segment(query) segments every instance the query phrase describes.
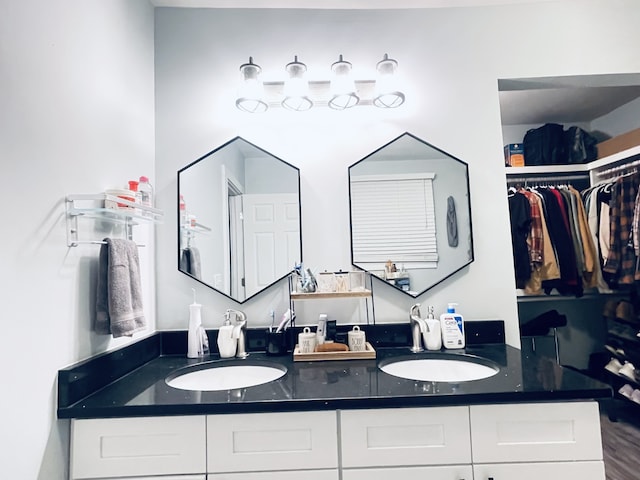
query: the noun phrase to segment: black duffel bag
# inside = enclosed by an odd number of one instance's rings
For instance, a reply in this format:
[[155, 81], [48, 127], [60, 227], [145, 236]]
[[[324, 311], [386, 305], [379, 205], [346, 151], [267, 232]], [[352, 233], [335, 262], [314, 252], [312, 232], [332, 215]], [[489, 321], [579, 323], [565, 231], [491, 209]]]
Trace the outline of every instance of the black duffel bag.
[[538, 128], [528, 130], [523, 139], [524, 155], [525, 166], [540, 165], [549, 165], [566, 163], [564, 132], [562, 124], [548, 123]]
[[573, 126], [567, 129], [564, 133], [564, 147], [566, 159], [566, 163], [585, 163], [597, 159], [597, 139], [579, 127]]

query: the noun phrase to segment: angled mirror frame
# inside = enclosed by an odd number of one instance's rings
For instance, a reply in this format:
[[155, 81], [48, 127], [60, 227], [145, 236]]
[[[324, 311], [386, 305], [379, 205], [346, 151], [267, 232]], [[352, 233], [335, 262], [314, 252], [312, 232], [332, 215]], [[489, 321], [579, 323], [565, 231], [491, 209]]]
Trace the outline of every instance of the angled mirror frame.
[[300, 189], [300, 173], [298, 168], [240, 137], [236, 137], [177, 171], [178, 196], [177, 202], [178, 224], [178, 270], [188, 276], [239, 303], [245, 302], [289, 275], [297, 263], [302, 261]]
[[348, 167], [351, 241], [351, 261], [354, 266], [370, 273], [378, 280], [416, 298], [469, 265], [474, 259], [468, 167], [467, 163], [409, 133], [406, 132]]

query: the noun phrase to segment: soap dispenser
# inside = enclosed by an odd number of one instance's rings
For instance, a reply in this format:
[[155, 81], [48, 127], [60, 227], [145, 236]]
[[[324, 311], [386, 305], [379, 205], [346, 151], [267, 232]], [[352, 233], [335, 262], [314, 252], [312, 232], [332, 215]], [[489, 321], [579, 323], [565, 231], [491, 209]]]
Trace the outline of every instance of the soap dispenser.
[[231, 310], [227, 310], [225, 313], [225, 320], [223, 325], [219, 328], [218, 333], [217, 342], [219, 353], [221, 358], [230, 358], [235, 356], [237, 348], [237, 344], [238, 338], [234, 336], [234, 325], [232, 325], [230, 318], [231, 314]]
[[426, 319], [427, 331], [423, 333], [423, 338], [426, 349], [432, 351], [440, 350], [442, 346], [441, 325], [439, 320], [435, 318], [433, 306], [428, 306], [428, 315]]

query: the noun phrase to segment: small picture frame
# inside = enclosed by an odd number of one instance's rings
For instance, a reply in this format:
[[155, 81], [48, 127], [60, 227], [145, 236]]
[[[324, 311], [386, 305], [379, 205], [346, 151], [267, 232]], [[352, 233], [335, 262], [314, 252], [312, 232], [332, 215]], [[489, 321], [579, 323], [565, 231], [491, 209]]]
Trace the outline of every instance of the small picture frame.
[[366, 289], [365, 282], [365, 276], [364, 272], [360, 271], [351, 271], [348, 273], [349, 283], [349, 290], [355, 292], [363, 291]]

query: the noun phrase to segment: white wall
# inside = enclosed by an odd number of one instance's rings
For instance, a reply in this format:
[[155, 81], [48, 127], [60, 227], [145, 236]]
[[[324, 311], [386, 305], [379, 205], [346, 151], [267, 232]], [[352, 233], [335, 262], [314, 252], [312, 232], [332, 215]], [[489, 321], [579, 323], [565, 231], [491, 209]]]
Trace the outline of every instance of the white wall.
[[[476, 260], [470, 267], [417, 299], [442, 311], [448, 301], [456, 301], [467, 319], [498, 318], [507, 320], [507, 342], [518, 345], [517, 310], [513, 277], [505, 185], [497, 78], [640, 72], [640, 58], [632, 46], [640, 42], [640, 5], [632, 0], [597, 0], [584, 2], [565, 1], [534, 5], [399, 11], [186, 10], [156, 9], [157, 167], [161, 208], [171, 209], [175, 200], [175, 170], [238, 134], [301, 169], [302, 185], [303, 253], [306, 265], [321, 269], [350, 268], [347, 167], [406, 130], [469, 163], [475, 254]], [[330, 65], [341, 53], [353, 64], [356, 77], [371, 79], [375, 65], [385, 52], [397, 59], [406, 83], [407, 103], [396, 111], [380, 111], [358, 108], [343, 113], [315, 110], [301, 114], [275, 110], [254, 117], [235, 110], [234, 99], [239, 66], [251, 56], [262, 66], [264, 81], [280, 78], [284, 65], [296, 55], [309, 66], [309, 79], [323, 78]], [[177, 272], [174, 262], [158, 262], [160, 329], [185, 328], [191, 281]], [[391, 289], [379, 287], [375, 291], [377, 320], [404, 322], [413, 299]], [[283, 289], [275, 288], [242, 306], [254, 326], [266, 322], [268, 309], [287, 299]], [[207, 327], [216, 327], [229, 300], [202, 287], [198, 297], [205, 306], [204, 321]], [[175, 220], [169, 218], [158, 232], [159, 259], [175, 258]]]
[[[0, 0], [0, 181], [5, 219], [0, 238], [0, 317], [3, 323], [0, 362], [4, 369], [0, 410], [2, 417], [0, 460], [3, 478], [53, 480], [67, 479], [69, 421], [56, 420], [56, 370], [91, 355], [130, 341], [112, 341], [110, 337], [94, 335], [91, 329], [98, 246], [66, 247], [63, 197], [68, 193], [96, 193], [144, 174], [154, 178], [153, 57], [153, 10], [146, 0], [74, 1], [23, 0], [19, 1]], [[154, 330], [154, 271], [149, 250], [141, 252], [146, 313]]]

